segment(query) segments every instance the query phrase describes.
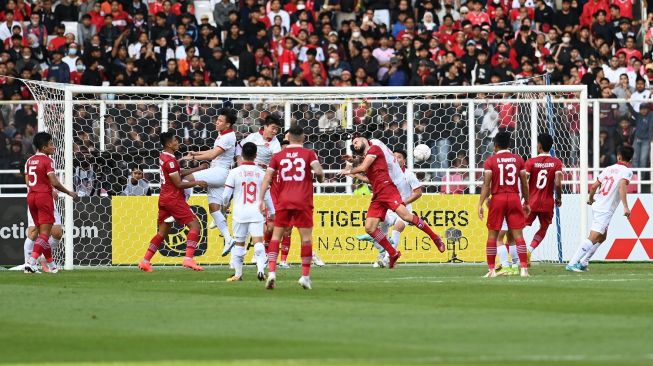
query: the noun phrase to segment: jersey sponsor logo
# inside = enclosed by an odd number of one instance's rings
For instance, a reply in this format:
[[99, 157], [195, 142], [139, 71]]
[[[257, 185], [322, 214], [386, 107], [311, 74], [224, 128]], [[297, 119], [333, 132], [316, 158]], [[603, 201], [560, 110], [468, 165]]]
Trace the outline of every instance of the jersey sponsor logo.
[[[170, 230], [168, 236], [159, 250], [160, 254], [166, 257], [182, 257], [185, 255], [187, 236], [189, 230], [187, 226], [175, 222]], [[208, 215], [207, 211], [203, 206], [191, 205], [190, 208], [197, 217], [200, 225], [200, 235], [195, 254], [197, 257], [204, 255], [207, 250], [208, 245], [207, 240], [207, 228], [206, 226]]]

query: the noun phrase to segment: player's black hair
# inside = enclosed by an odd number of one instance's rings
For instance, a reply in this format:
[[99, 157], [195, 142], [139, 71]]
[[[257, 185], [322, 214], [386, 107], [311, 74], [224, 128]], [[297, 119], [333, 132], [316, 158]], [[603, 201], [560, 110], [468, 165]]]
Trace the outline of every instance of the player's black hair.
[[542, 148], [545, 152], [549, 152], [551, 149], [553, 145], [553, 137], [550, 135], [546, 133], [541, 133], [543, 134], [538, 135], [537, 141], [542, 147]]
[[493, 139], [495, 146], [501, 149], [505, 149], [509, 148], [511, 140], [511, 134], [508, 132], [498, 132]]
[[33, 139], [33, 144], [37, 151], [39, 151], [49, 144], [49, 142], [54, 138], [48, 133], [44, 132], [40, 132], [36, 134], [35, 135]]
[[242, 155], [243, 159], [250, 161], [252, 161], [256, 158], [257, 152], [257, 145], [251, 142], [248, 142], [243, 145], [242, 146]]
[[285, 146], [289, 145], [290, 143], [289, 141], [284, 139], [284, 140], [281, 141], [280, 144], [282, 147]]
[[229, 108], [222, 108], [219, 113], [219, 115], [225, 116], [227, 123], [229, 123], [231, 127], [232, 126], [236, 123], [237, 119], [237, 115], [235, 111], [233, 109]]
[[296, 124], [292, 126], [286, 131], [292, 136], [295, 137], [299, 137], [303, 135], [304, 133], [303, 129], [297, 124]]
[[262, 126], [267, 126], [271, 124], [272, 124], [276, 125], [280, 127], [283, 125], [282, 124], [279, 117], [273, 114], [270, 114], [266, 116], [262, 123]]
[[171, 132], [164, 132], [160, 134], [160, 142], [163, 147], [165, 147], [167, 143], [168, 143], [173, 139], [177, 137]]
[[406, 151], [399, 149], [395, 150], [394, 149], [393, 153], [398, 153], [402, 155], [405, 161], [407, 159], [407, 155]]
[[634, 150], [632, 147], [628, 146], [620, 146], [617, 150], [617, 155], [621, 157], [622, 161], [626, 162], [630, 162], [634, 154]]
[[137, 171], [141, 171], [142, 173], [142, 171], [141, 167], [137, 164], [133, 164], [131, 167], [131, 172]]

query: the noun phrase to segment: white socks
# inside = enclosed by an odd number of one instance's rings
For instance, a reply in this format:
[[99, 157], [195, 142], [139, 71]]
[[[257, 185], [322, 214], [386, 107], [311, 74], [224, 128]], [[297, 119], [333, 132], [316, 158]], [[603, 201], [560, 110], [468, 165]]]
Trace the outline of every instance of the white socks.
[[393, 229], [392, 234], [392, 245], [396, 250], [399, 245], [401, 236], [401, 232], [395, 229]]
[[30, 260], [31, 256], [33, 249], [34, 245], [34, 241], [28, 238], [26, 238], [24, 244], [24, 251], [25, 263], [29, 263], [29, 258]]
[[259, 242], [254, 245], [254, 256], [256, 259], [257, 272], [263, 272], [265, 271], [266, 261], [267, 257], [265, 251], [265, 247], [263, 243]]
[[512, 264], [519, 264], [519, 258], [517, 250], [517, 248], [514, 242], [510, 245], [509, 244], [509, 249], [512, 262]]
[[384, 253], [385, 251], [385, 249], [379, 244], [374, 240], [372, 242], [374, 247], [376, 248], [379, 253]]
[[508, 251], [505, 245], [503, 245], [497, 247], [497, 255], [499, 256], [500, 262], [503, 268], [506, 269], [510, 267], [510, 263], [508, 259]]
[[592, 248], [594, 244], [588, 239], [584, 239], [583, 243], [581, 244], [569, 262], [568, 265], [572, 266], [578, 263]]
[[235, 275], [242, 278], [244, 257], [246, 252], [246, 248], [239, 246], [234, 246], [231, 252], [231, 263], [235, 271]]
[[592, 246], [592, 247], [585, 255], [581, 260], [580, 262], [583, 266], [587, 266], [591, 258], [594, 254], [600, 245], [600, 243], [597, 243]]
[[217, 227], [221, 233], [225, 240], [227, 244], [231, 242], [232, 238], [229, 232], [227, 222], [225, 217], [221, 211], [216, 211], [211, 213], [211, 217], [212, 216]]

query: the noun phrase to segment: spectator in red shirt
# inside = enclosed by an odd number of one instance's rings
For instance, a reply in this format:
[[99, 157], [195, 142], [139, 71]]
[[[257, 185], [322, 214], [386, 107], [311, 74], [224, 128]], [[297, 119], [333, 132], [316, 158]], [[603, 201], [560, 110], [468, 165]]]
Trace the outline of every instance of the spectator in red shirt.
[[607, 0], [589, 0], [584, 6], [580, 18], [580, 25], [589, 27], [592, 23], [594, 18], [594, 14], [599, 10], [603, 10], [607, 13], [609, 13], [609, 5]]
[[470, 21], [474, 25], [480, 25], [483, 23], [491, 23], [491, 20], [488, 14], [482, 10], [483, 4], [478, 0], [472, 0], [467, 2], [470, 4], [471, 10], [467, 15], [465, 19]]

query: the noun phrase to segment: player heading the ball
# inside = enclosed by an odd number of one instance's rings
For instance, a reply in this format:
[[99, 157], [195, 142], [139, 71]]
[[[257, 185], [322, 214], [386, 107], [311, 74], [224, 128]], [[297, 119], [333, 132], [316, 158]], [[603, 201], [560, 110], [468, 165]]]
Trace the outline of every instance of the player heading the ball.
[[[480, 219], [484, 220], [484, 210], [483, 205], [490, 195], [489, 210], [487, 221], [488, 235], [486, 246], [486, 254], [489, 271], [485, 277], [496, 277], [495, 260], [497, 253], [497, 239], [505, 218], [516, 245], [521, 267], [520, 273], [521, 277], [528, 277], [527, 249], [522, 231], [525, 226], [525, 216], [530, 214], [528, 180], [524, 165], [523, 159], [519, 156], [510, 152], [511, 136], [509, 132], [499, 132], [494, 138], [494, 148], [495, 154], [488, 158], [484, 165], [484, 180], [478, 205], [478, 215]], [[523, 199], [523, 206], [520, 197], [520, 182], [521, 184], [521, 195]]]
[[179, 139], [171, 132], [160, 133], [160, 142], [163, 148], [159, 158], [161, 182], [161, 189], [158, 201], [158, 232], [151, 240], [143, 259], [138, 266], [142, 271], [149, 272], [153, 271], [150, 261], [154, 255], [158, 251], [173, 224], [165, 219], [171, 216], [179, 223], [188, 226], [186, 253], [183, 262], [183, 267], [199, 271], [203, 270], [193, 259], [200, 235], [200, 224], [186, 201], [184, 194], [184, 189], [195, 187], [207, 188], [207, 183], [203, 181], [181, 181], [185, 177], [200, 168], [182, 170], [174, 154], [179, 150]]
[[319, 182], [324, 182], [324, 172], [314, 151], [303, 147], [304, 137], [303, 129], [299, 125], [294, 125], [289, 129], [287, 134], [290, 144], [283, 150], [273, 155], [266, 173], [259, 195], [259, 207], [262, 213], [266, 212], [265, 196], [275, 176], [280, 176], [277, 186], [276, 210], [272, 237], [268, 249], [268, 260], [269, 270], [266, 289], [274, 289], [276, 285], [276, 267], [281, 238], [289, 228], [294, 227], [298, 229], [301, 240], [301, 247], [300, 252], [302, 265], [302, 275], [298, 282], [305, 289], [311, 289], [312, 285], [309, 277], [312, 258], [313, 199], [313, 173]]
[[25, 168], [25, 181], [28, 188], [27, 201], [29, 212], [38, 231], [38, 236], [34, 244], [31, 255], [28, 259], [23, 269], [25, 273], [39, 273], [35, 263], [42, 254], [45, 258], [49, 269], [52, 274], [57, 272], [56, 266], [53, 261], [52, 250], [49, 241], [53, 224], [55, 223], [55, 208], [53, 196], [53, 188], [74, 198], [78, 197], [76, 193], [68, 189], [60, 183], [56, 176], [54, 162], [50, 157], [56, 150], [52, 136], [44, 132], [38, 132], [33, 139], [33, 144], [37, 152], [26, 161]]
[[630, 217], [630, 210], [627, 200], [627, 189], [633, 174], [629, 164], [634, 154], [633, 147], [619, 147], [617, 154], [617, 163], [604, 169], [590, 188], [588, 204], [592, 206], [593, 218], [588, 238], [583, 241], [567, 265], [565, 270], [576, 272], [586, 271], [590, 260], [600, 245], [605, 241], [609, 224], [620, 202], [624, 205], [624, 216]]

